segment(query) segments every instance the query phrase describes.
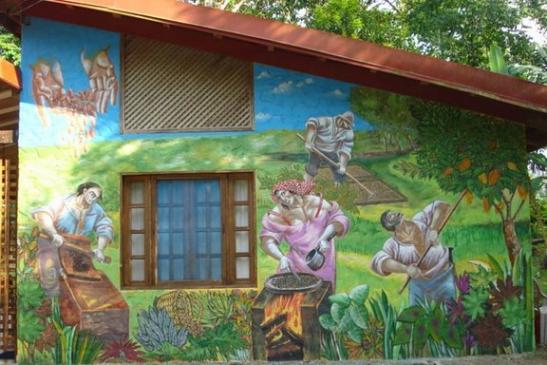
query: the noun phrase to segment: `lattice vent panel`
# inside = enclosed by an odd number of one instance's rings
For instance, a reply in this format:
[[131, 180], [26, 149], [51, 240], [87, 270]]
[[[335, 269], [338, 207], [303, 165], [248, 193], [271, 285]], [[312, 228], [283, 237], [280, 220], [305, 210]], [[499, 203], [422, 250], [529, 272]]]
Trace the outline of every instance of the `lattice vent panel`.
[[[6, 156], [6, 147], [0, 148], [0, 171], [1, 175], [0, 186], [0, 193], [2, 201], [2, 209], [0, 209], [0, 288], [1, 292], [0, 297], [0, 353], [15, 351], [16, 347], [16, 275], [17, 253], [17, 241], [16, 237], [17, 225], [16, 217], [17, 211], [17, 176], [18, 178], [17, 162], [15, 158]], [[15, 145], [11, 148], [15, 153], [11, 153], [12, 156], [16, 155], [16, 148]]]
[[252, 65], [223, 55], [214, 54], [147, 39], [132, 37], [126, 37], [124, 41], [124, 112], [124, 132], [129, 133], [181, 131], [238, 130], [248, 130], [254, 127], [252, 84]]

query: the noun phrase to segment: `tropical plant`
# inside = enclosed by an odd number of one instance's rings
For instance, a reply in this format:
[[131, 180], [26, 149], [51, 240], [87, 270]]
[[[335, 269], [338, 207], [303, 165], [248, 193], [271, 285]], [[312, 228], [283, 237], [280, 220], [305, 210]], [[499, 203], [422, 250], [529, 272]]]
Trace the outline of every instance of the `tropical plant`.
[[[394, 306], [390, 304], [386, 293], [382, 290], [379, 296], [375, 298], [371, 298], [369, 301], [369, 305], [376, 320], [383, 324], [383, 334], [382, 338], [383, 346], [383, 354], [386, 359], [395, 359], [394, 348], [394, 337], [397, 324], [397, 311]], [[365, 337], [371, 335], [367, 333]]]
[[143, 353], [140, 351], [139, 346], [135, 341], [131, 340], [120, 340], [116, 341], [113, 341], [107, 344], [100, 358], [101, 362], [143, 362]]
[[428, 348], [432, 355], [436, 357], [445, 356], [454, 356], [455, 350], [463, 348], [464, 327], [457, 323], [450, 323], [448, 314], [445, 305], [438, 303], [423, 303], [423, 305], [415, 305], [407, 308], [402, 311], [397, 318], [397, 321], [401, 323], [397, 330], [393, 341], [394, 345], [405, 345], [409, 346], [408, 353], [414, 356], [423, 356], [425, 344], [428, 344]]
[[44, 320], [36, 313], [37, 309], [41, 307], [45, 298], [45, 294], [39, 283], [30, 272], [23, 271], [18, 286], [17, 330], [18, 340], [21, 341], [22, 354], [20, 355], [22, 358], [27, 357], [30, 362], [34, 362], [35, 350], [35, 344], [41, 337], [46, 327]]
[[61, 318], [59, 303], [55, 298], [52, 302], [52, 315], [50, 319], [57, 333], [57, 338], [54, 351], [54, 359], [56, 364], [72, 365], [73, 364], [93, 364], [99, 357], [102, 350], [102, 342], [92, 335], [84, 331], [80, 331], [76, 326], [68, 326], [64, 324]]
[[319, 320], [322, 327], [329, 331], [329, 335], [323, 342], [323, 352], [327, 358], [341, 360], [346, 359], [349, 355], [353, 358], [394, 358], [392, 341], [397, 313], [394, 307], [390, 305], [387, 296], [383, 291], [378, 297], [368, 299], [369, 289], [367, 285], [361, 285], [352, 289], [349, 294], [341, 293], [330, 296], [329, 300], [332, 304], [329, 312], [320, 316]]
[[224, 361], [229, 361], [237, 357], [247, 345], [243, 338], [238, 332], [235, 324], [231, 322], [227, 322], [206, 331], [199, 337], [190, 336], [188, 345], [184, 349], [181, 359], [188, 361], [203, 361], [207, 360]]
[[186, 343], [188, 332], [183, 328], [178, 328], [173, 322], [166, 310], [158, 308], [154, 306], [149, 306], [148, 310], [142, 310], [138, 316], [138, 331], [135, 337], [144, 348], [149, 351], [156, 351], [162, 348], [165, 343], [176, 347], [181, 347]]

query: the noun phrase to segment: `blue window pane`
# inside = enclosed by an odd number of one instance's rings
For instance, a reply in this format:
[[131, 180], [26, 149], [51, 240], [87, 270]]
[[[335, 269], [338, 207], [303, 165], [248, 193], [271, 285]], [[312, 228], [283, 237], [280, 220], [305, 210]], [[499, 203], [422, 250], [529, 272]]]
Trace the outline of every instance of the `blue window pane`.
[[196, 234], [195, 247], [196, 248], [195, 252], [198, 254], [207, 254], [208, 252], [208, 241], [207, 232], [197, 232]]
[[173, 276], [172, 280], [176, 280], [179, 281], [184, 280], [184, 266], [183, 259], [175, 259], [172, 261], [173, 267], [172, 266], [173, 272]]
[[210, 222], [209, 227], [214, 228], [221, 228], [221, 211], [220, 206], [213, 206], [209, 209], [210, 215]]
[[170, 234], [168, 233], [158, 233], [157, 238], [158, 236], [158, 254], [163, 257], [166, 256], [170, 255], [170, 243], [171, 245], [170, 238]]
[[211, 232], [210, 235], [210, 252], [213, 254], [221, 254], [222, 244], [221, 236], [221, 232], [219, 231], [217, 232]]
[[209, 185], [207, 181], [197, 180], [195, 182], [194, 180], [194, 185], [196, 201], [199, 202], [206, 202], [210, 190]]
[[171, 182], [167, 181], [161, 181], [157, 182], [156, 190], [157, 202], [158, 205], [169, 204], [170, 200], [171, 190]]
[[179, 231], [184, 229], [185, 220], [184, 213], [184, 208], [180, 207], [173, 207], [171, 210], [171, 228], [174, 230], [179, 230]]
[[186, 190], [187, 182], [181, 181], [173, 181], [172, 183], [171, 181], [172, 187], [172, 197], [171, 202], [174, 204], [179, 205], [183, 205], [187, 194], [185, 190]]
[[208, 226], [207, 221], [208, 220], [207, 213], [207, 207], [203, 206], [199, 206], [194, 209], [195, 213], [194, 217], [196, 221], [196, 226], [198, 229], [202, 229], [207, 227]]
[[207, 259], [199, 259], [197, 260], [198, 264], [197, 269], [198, 280], [205, 280], [209, 279], [209, 273], [211, 266], [211, 262]]
[[159, 281], [166, 281], [170, 280], [170, 264], [169, 259], [162, 259], [158, 260], [158, 277]]
[[217, 181], [210, 183], [210, 191], [208, 196], [209, 200], [208, 201], [212, 203], [220, 203], [220, 185]]
[[168, 207], [158, 207], [157, 210], [157, 227], [158, 231], [168, 231], [170, 228], [169, 222], [170, 210]]
[[214, 258], [212, 259], [211, 260], [211, 270], [212, 268], [211, 276], [210, 280], [221, 280], [221, 272], [222, 268], [221, 259], [219, 258]]
[[184, 253], [184, 234], [180, 233], [173, 233], [171, 237], [172, 237], [172, 254], [175, 255], [183, 255]]

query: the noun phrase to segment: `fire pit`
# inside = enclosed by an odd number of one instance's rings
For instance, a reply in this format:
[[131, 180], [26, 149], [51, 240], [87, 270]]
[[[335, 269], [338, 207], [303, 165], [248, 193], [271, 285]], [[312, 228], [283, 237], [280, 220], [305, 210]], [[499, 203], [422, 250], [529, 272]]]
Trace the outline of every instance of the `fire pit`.
[[299, 273], [297, 277], [291, 273], [273, 275], [266, 280], [265, 287], [254, 301], [252, 308], [253, 325], [252, 330], [254, 359], [275, 361], [288, 360], [311, 360], [320, 358], [320, 344], [322, 332], [318, 316], [329, 311], [328, 297], [331, 293], [331, 284], [320, 279], [310, 274]]

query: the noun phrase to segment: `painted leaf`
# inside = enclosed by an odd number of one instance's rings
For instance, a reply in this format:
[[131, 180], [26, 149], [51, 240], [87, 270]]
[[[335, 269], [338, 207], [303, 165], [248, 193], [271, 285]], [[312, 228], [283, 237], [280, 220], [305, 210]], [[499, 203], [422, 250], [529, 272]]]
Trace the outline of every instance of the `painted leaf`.
[[489, 297], [488, 291], [484, 289], [473, 289], [464, 297], [463, 302], [465, 312], [474, 320], [485, 315], [486, 312], [484, 306]]
[[338, 325], [338, 331], [342, 333], [346, 333], [350, 328], [353, 324], [351, 316], [348, 310], [346, 310], [343, 315], [341, 320]]
[[490, 263], [497, 275], [498, 279], [502, 279], [502, 281], [505, 277], [505, 273], [502, 267], [499, 262], [496, 258], [489, 254], [487, 254], [488, 260], [489, 258]]
[[442, 338], [442, 334], [447, 324], [447, 322], [442, 311], [438, 305], [434, 310], [432, 314], [429, 319], [429, 325], [430, 333], [432, 337], [435, 341], [440, 341]]
[[396, 332], [393, 341], [393, 345], [398, 345], [407, 344], [410, 342], [412, 333], [412, 324], [410, 323], [402, 323], [396, 330]]
[[461, 326], [456, 325], [446, 326], [446, 327], [442, 334], [442, 339], [448, 346], [453, 348], [460, 349], [463, 347], [463, 337], [462, 333], [463, 333]]
[[428, 326], [425, 318], [422, 318], [416, 322], [416, 323], [413, 327], [412, 341], [415, 350], [421, 350], [424, 346], [429, 336]]
[[345, 309], [337, 303], [334, 303], [331, 307], [330, 312], [333, 319], [337, 324], [337, 325], [340, 324], [345, 312]]
[[18, 339], [28, 343], [34, 343], [41, 335], [45, 328], [44, 326], [36, 314], [32, 311], [23, 311], [19, 310], [17, 313], [17, 333]]
[[363, 329], [366, 329], [368, 325], [368, 312], [364, 305], [358, 305], [354, 303], [352, 303], [349, 309], [349, 312], [351, 317], [353, 321], [354, 324]]
[[503, 325], [507, 328], [513, 328], [524, 322], [526, 319], [526, 312], [523, 305], [519, 299], [515, 295], [513, 297], [507, 300], [503, 303], [503, 307], [499, 310], [497, 314], [501, 315]]
[[342, 293], [338, 294], [332, 295], [328, 298], [331, 303], [338, 304], [344, 307], [346, 307], [350, 305], [351, 301], [350, 297], [346, 294], [345, 293]]
[[336, 327], [336, 323], [333, 318], [330, 314], [322, 314], [319, 318], [320, 325], [325, 329], [330, 331], [334, 331]]
[[363, 337], [363, 329], [357, 326], [352, 323], [347, 331], [347, 334], [350, 339], [355, 342], [359, 344], [361, 344]]
[[411, 306], [402, 311], [398, 318], [397, 317], [397, 321], [410, 323], [414, 323], [424, 316], [425, 312], [425, 311], [422, 307], [416, 306]]
[[358, 304], [364, 304], [367, 298], [369, 293], [369, 289], [368, 285], [361, 285], [352, 289], [349, 295], [350, 298]]

